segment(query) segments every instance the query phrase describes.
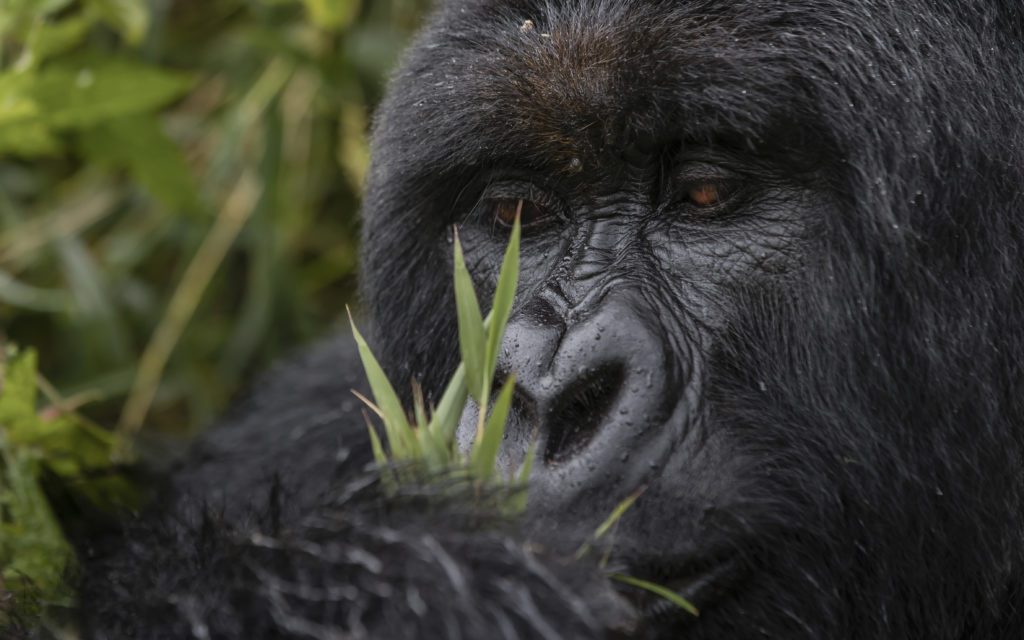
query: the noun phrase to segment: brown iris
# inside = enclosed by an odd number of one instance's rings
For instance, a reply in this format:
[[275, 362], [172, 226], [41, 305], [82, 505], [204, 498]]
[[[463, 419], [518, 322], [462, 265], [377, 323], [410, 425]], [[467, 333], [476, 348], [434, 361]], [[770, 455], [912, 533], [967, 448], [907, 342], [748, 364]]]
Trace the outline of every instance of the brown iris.
[[545, 210], [534, 202], [524, 199], [501, 198], [494, 200], [494, 219], [503, 226], [511, 228], [518, 216], [521, 222], [521, 226], [525, 228], [542, 222], [546, 216]]
[[712, 182], [706, 182], [696, 185], [689, 189], [687, 194], [690, 202], [694, 205], [701, 208], [708, 208], [716, 206], [723, 200], [724, 194], [723, 190], [719, 184]]

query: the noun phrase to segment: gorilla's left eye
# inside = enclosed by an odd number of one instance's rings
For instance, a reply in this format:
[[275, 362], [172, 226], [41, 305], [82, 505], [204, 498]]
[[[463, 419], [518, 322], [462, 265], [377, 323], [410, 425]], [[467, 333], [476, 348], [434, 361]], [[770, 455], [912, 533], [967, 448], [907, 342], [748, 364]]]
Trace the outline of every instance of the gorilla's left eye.
[[742, 190], [743, 182], [739, 175], [720, 166], [703, 163], [695, 163], [684, 166], [677, 178], [676, 190], [683, 205], [695, 212], [707, 213], [716, 212], [727, 207], [738, 193]]
[[727, 191], [721, 183], [708, 181], [691, 186], [688, 190], [687, 195], [689, 203], [700, 208], [710, 208], [718, 205], [728, 196]]
[[493, 220], [504, 227], [511, 228], [519, 215], [522, 228], [534, 227], [544, 223], [548, 217], [548, 213], [545, 208], [533, 201], [521, 198], [498, 198], [491, 200], [493, 208]]
[[735, 190], [735, 185], [723, 180], [706, 180], [693, 183], [686, 187], [686, 203], [698, 209], [714, 209], [728, 200]]

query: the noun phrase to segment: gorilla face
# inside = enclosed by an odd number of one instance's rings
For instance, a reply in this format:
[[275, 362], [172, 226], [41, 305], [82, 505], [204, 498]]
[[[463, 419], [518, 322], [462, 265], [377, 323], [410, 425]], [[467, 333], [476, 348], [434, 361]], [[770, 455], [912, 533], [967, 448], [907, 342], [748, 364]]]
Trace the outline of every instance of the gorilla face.
[[[516, 375], [518, 393], [502, 462], [515, 468], [535, 440], [540, 448], [531, 486], [531, 508], [541, 522], [586, 533], [621, 499], [643, 487], [645, 494], [621, 528], [615, 551], [632, 572], [678, 589], [708, 611], [699, 628], [710, 638], [717, 633], [818, 634], [936, 629], [939, 638], [992, 628], [987, 616], [1013, 597], [1020, 573], [1021, 454], [1020, 331], [1013, 319], [1024, 309], [1020, 276], [1021, 131], [1010, 114], [1022, 112], [1019, 9], [997, 5], [962, 14], [930, 1], [664, 2], [466, 0], [445, 4], [410, 52], [377, 122], [366, 215], [364, 266], [366, 298], [383, 328], [378, 340], [392, 371], [436, 393], [458, 353], [447, 272], [452, 226], [458, 224], [471, 270], [485, 296], [493, 289], [509, 226], [519, 212], [523, 222], [522, 276], [515, 312], [506, 336], [498, 376]], [[964, 596], [985, 603], [967, 613], [955, 603]], [[466, 420], [459, 438], [466, 445], [474, 430]], [[950, 576], [976, 576], [947, 586]]]
[[[600, 145], [575, 144], [569, 167], [518, 168], [514, 157], [484, 171], [466, 191], [474, 196], [460, 230], [469, 260], [487, 288], [493, 290], [509, 228], [517, 213], [522, 216], [524, 234], [519, 304], [505, 336], [498, 377], [517, 376], [516, 404], [502, 458], [510, 472], [519, 465], [535, 440], [540, 451], [530, 485], [531, 512], [582, 532], [593, 529], [622, 498], [637, 490], [686, 493], [658, 506], [657, 518], [679, 535], [696, 515], [729, 508], [727, 495], [749, 470], [729, 467], [730, 457], [740, 450], [720, 424], [708, 389], [710, 372], [720, 367], [722, 334], [742, 310], [741, 297], [786, 292], [801, 264], [801, 242], [815, 218], [829, 214], [831, 203], [820, 179], [801, 156], [801, 171], [767, 158], [764, 151], [730, 145], [722, 140], [681, 140], [668, 131], [630, 135], [626, 141], [603, 139]], [[731, 550], [738, 543], [717, 524], [706, 522], [702, 529], [687, 531], [673, 560], [661, 543], [650, 560], [658, 565], [658, 578], [694, 597], [737, 572]], [[476, 431], [476, 407], [470, 406], [459, 432], [460, 442], [468, 448]], [[630, 533], [637, 545], [649, 540], [649, 534]], [[652, 114], [629, 113], [622, 118], [654, 119]], [[602, 127], [600, 114], [593, 116], [594, 127]], [[599, 114], [598, 104], [580, 105]], [[642, 135], [650, 142], [641, 145], [633, 140]]]
[[[717, 337], [737, 312], [737, 291], [785, 286], [786, 274], [799, 265], [798, 245], [809, 220], [824, 213], [826, 199], [811, 173], [797, 178], [746, 150], [733, 150], [719, 143], [682, 143], [665, 134], [666, 145], [607, 144], [593, 151], [577, 144], [572, 165], [581, 175], [558, 177], [558, 167], [536, 170], [506, 167], [488, 170], [471, 190], [478, 198], [461, 227], [468, 258], [492, 289], [510, 224], [519, 210], [523, 217], [522, 288], [517, 311], [507, 332], [498, 376], [516, 375], [518, 395], [505, 461], [518, 466], [531, 441], [538, 439], [543, 458], [532, 483], [536, 498], [558, 509], [599, 496], [628, 495], [680, 450], [680, 442], [706, 422], [705, 392]], [[475, 411], [469, 410], [462, 438], [468, 444], [475, 430]]]

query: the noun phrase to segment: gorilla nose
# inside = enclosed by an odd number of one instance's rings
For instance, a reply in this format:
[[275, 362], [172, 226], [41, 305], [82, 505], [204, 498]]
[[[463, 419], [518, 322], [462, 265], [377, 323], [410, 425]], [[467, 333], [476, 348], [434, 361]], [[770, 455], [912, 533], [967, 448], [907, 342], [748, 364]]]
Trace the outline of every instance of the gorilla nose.
[[609, 413], [619, 396], [625, 377], [625, 366], [620, 362], [615, 360], [578, 366], [575, 377], [561, 379], [549, 373], [539, 378], [526, 378], [519, 383], [520, 400], [528, 412], [532, 408], [540, 433], [544, 439], [543, 458], [545, 462], [556, 464], [567, 460], [586, 446], [601, 425], [609, 419]]
[[[535, 464], [532, 485], [558, 484], [561, 495], [568, 497], [565, 482], [576, 484], [582, 491], [597, 475], [610, 480], [642, 465], [624, 464], [632, 453], [656, 465], [665, 443], [650, 448], [650, 434], [659, 431], [677, 404], [680, 394], [668, 393], [680, 382], [666, 354], [666, 341], [627, 298], [605, 302], [584, 320], [569, 325], [546, 302], [537, 302], [519, 311], [507, 328], [497, 375], [516, 375], [516, 397], [499, 460], [505, 469], [517, 468], [532, 445], [536, 443], [540, 459]], [[464, 417], [459, 440], [464, 447], [471, 443], [476, 407], [472, 407]]]

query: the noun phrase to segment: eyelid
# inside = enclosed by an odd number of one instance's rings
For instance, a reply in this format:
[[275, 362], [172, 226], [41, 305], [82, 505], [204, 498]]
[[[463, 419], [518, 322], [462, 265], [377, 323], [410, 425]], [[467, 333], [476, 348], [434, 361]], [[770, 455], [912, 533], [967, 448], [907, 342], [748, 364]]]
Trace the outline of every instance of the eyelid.
[[741, 177], [736, 172], [720, 165], [704, 162], [689, 162], [682, 165], [675, 173], [676, 179], [679, 183], [686, 184], [704, 183], [708, 182], [723, 183], [738, 181]]
[[486, 186], [479, 200], [482, 203], [489, 201], [508, 199], [523, 199], [534, 203], [546, 209], [550, 213], [563, 222], [568, 220], [567, 208], [561, 199], [550, 191], [530, 181], [513, 179], [493, 182]]
[[[740, 173], [720, 164], [703, 161], [690, 161], [684, 163], [673, 172], [671, 192], [673, 205], [700, 216], [718, 216], [736, 206], [737, 198], [742, 195], [746, 184], [745, 177]], [[688, 201], [690, 191], [709, 185], [712, 185], [720, 190], [720, 199], [717, 203], [706, 206], [699, 206]]]

